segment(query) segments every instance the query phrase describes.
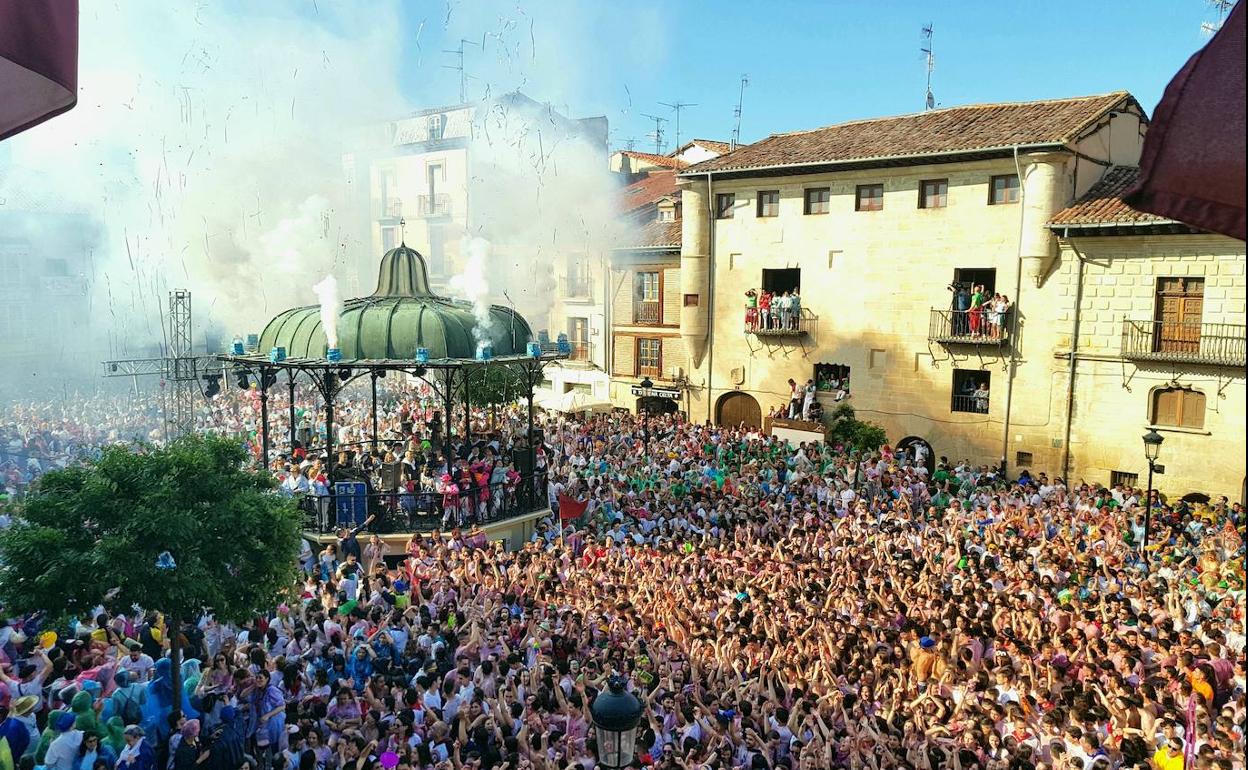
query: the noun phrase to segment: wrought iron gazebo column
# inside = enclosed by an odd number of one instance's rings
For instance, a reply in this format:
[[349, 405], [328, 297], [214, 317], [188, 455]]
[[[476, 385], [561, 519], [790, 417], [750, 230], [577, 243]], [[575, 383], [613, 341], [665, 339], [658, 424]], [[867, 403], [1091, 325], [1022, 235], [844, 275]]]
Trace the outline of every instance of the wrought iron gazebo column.
[[377, 387], [377, 382], [379, 375], [377, 370], [371, 371], [371, 388], [372, 410], [371, 414], [372, 426], [372, 448], [375, 453], [378, 448], [378, 410]]
[[289, 443], [292, 453], [296, 443], [296, 419], [295, 396], [295, 369], [287, 369], [289, 402], [288, 406], [289, 416]]
[[334, 450], [334, 403], [336, 392], [334, 380], [336, 375], [331, 368], [327, 367], [325, 371], [323, 386], [323, 394], [326, 411], [326, 457], [327, 478], [332, 491], [334, 481], [333, 474], [335, 465]]
[[469, 370], [466, 369], [461, 372], [461, 386], [463, 390], [465, 415], [464, 416], [464, 433], [463, 440], [466, 447], [471, 441], [471, 418], [470, 377]]
[[453, 475], [451, 428], [453, 421], [452, 413], [453, 403], [453, 369], [444, 369], [443, 387], [444, 417], [442, 422], [443, 436], [443, 452], [446, 465], [446, 473]]
[[261, 440], [262, 450], [261, 467], [267, 470], [270, 466], [269, 458], [270, 446], [270, 439], [268, 409], [268, 389], [272, 370], [261, 366], [259, 373], [260, 400], [261, 408]]

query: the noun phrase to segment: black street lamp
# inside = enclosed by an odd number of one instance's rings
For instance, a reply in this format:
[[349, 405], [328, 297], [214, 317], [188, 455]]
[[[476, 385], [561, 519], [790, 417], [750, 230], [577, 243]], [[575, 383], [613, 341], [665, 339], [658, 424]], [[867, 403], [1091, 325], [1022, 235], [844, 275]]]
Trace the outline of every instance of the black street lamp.
[[1146, 496], [1146, 506], [1145, 527], [1141, 551], [1146, 574], [1149, 570], [1149, 563], [1147, 548], [1151, 533], [1151, 518], [1153, 507], [1153, 496], [1154, 492], [1153, 483], [1154, 470], [1164, 438], [1153, 428], [1143, 436], [1145, 456], [1149, 466], [1148, 485]]
[[608, 691], [598, 694], [590, 708], [595, 731], [599, 766], [605, 770], [621, 770], [630, 766], [634, 760], [637, 728], [643, 712], [640, 700], [625, 689], [626, 681], [622, 676], [612, 675], [608, 681]]
[[643, 433], [645, 445], [647, 448], [649, 443], [648, 419], [650, 392], [653, 387], [653, 383], [648, 376], [641, 381], [640, 386], [644, 394], [641, 400], [642, 405], [640, 410], [642, 417]]

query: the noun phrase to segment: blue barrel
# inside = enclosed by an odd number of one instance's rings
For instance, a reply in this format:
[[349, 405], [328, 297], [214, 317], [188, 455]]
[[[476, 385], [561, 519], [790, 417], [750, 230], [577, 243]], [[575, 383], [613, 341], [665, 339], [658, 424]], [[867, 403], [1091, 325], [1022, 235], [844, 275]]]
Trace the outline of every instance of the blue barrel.
[[534, 358], [540, 358], [542, 354], [541, 345], [539, 342], [530, 342], [527, 346], [527, 350], [529, 355]]
[[429, 352], [427, 348], [423, 347], [418, 347], [415, 352], [415, 361], [420, 364], [426, 364], [429, 360]]
[[341, 349], [336, 348], [330, 348], [327, 352], [327, 360], [331, 362], [336, 362], [341, 361], [342, 357]]

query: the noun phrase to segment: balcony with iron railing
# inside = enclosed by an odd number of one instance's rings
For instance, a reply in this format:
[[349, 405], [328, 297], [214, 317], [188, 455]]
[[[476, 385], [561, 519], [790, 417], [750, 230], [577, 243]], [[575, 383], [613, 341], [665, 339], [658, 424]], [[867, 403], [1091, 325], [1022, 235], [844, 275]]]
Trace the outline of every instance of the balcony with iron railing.
[[1011, 317], [1008, 311], [997, 319], [994, 314], [985, 312], [944, 310], [930, 309], [928, 341], [944, 344], [958, 344], [992, 346], [1003, 346], [1009, 343]]
[[433, 195], [418, 195], [417, 200], [417, 209], [416, 216], [423, 218], [444, 217], [451, 216], [451, 202], [449, 194], [435, 194]]
[[[796, 308], [778, 309], [774, 304], [765, 309], [760, 307], [753, 308], [749, 307], [744, 309], [744, 331], [749, 334], [766, 337], [786, 337], [799, 336], [807, 333], [812, 319], [808, 311], [800, 307]], [[762, 296], [764, 290], [754, 289], [755, 294]]]
[[1128, 360], [1167, 363], [1198, 364], [1229, 367], [1244, 367], [1248, 362], [1245, 325], [1195, 322], [1176, 322], [1123, 319], [1121, 355]]
[[635, 300], [633, 304], [633, 321], [637, 324], [658, 324], [662, 322], [662, 304], [658, 301]]
[[382, 199], [381, 204], [381, 219], [399, 219], [403, 217], [403, 204], [402, 199], [395, 197], [387, 197]]

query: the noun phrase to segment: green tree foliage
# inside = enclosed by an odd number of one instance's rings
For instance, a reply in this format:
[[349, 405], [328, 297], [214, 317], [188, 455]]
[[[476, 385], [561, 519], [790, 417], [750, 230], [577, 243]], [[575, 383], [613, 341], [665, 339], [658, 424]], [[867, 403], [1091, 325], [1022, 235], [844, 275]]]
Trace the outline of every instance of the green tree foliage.
[[473, 373], [467, 380], [472, 403], [478, 406], [503, 405], [510, 404], [527, 395], [523, 375], [509, 366], [487, 366]]
[[[108, 448], [93, 464], [47, 473], [19, 510], [13, 524], [0, 539], [0, 601], [10, 614], [44, 609], [52, 618], [82, 617], [99, 604], [111, 611], [129, 612], [134, 605], [188, 621], [206, 609], [224, 621], [238, 621], [274, 606], [295, 584], [301, 518], [291, 500], [272, 494], [273, 479], [244, 469], [246, 454], [234, 439], [189, 435], [162, 449]], [[157, 564], [163, 552], [170, 554], [177, 567], [163, 569]]]
[[834, 408], [829, 416], [829, 440], [833, 445], [840, 444], [861, 452], [877, 450], [887, 442], [887, 434], [881, 426], [872, 422], [857, 419], [853, 408], [848, 403], [841, 403]]

